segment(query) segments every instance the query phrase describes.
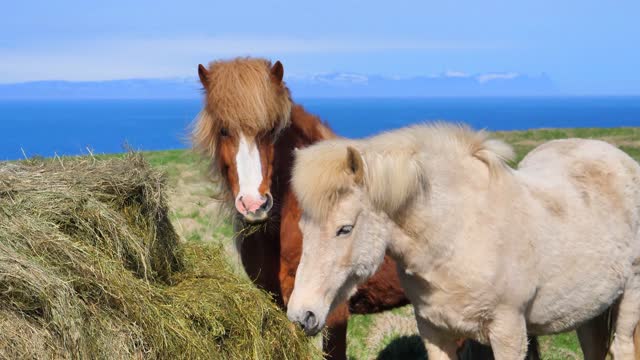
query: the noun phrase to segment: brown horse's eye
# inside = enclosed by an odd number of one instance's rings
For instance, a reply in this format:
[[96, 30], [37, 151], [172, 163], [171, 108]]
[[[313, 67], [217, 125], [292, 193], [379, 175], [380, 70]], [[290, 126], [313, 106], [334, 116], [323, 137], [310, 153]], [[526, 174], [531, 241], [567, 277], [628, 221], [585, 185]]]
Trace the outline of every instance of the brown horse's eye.
[[220, 129], [220, 135], [223, 137], [228, 137], [229, 135], [229, 133], [227, 129], [223, 127], [223, 128]]

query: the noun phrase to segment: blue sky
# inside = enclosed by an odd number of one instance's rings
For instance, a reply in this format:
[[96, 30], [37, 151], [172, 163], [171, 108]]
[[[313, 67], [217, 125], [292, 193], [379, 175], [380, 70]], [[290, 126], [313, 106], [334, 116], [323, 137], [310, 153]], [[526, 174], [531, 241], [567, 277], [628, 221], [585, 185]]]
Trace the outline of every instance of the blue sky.
[[265, 56], [283, 61], [287, 74], [308, 74], [339, 71], [394, 76], [430, 75], [453, 71], [471, 74], [489, 72], [514, 72], [532, 75], [548, 74], [560, 90], [569, 94], [640, 94], [640, 0], [597, 1], [549, 0], [528, 1], [328, 1], [216, 1], [116, 0], [96, 2], [75, 0], [37, 1], [23, 0], [4, 3], [0, 15], [0, 82], [61, 79], [70, 80], [91, 80], [195, 76], [196, 66], [214, 59], [242, 55]]

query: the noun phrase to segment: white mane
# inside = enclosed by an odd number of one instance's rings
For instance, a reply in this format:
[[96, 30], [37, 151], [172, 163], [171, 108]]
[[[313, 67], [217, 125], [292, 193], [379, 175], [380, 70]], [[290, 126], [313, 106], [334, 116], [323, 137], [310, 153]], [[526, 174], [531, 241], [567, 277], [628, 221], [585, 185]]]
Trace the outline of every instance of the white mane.
[[465, 126], [443, 123], [435, 123], [424, 125], [417, 125], [385, 133], [362, 140], [353, 140], [341, 139], [324, 141], [297, 152], [293, 176], [293, 188], [304, 209], [316, 218], [323, 218], [342, 194], [346, 192], [354, 183], [354, 178], [349, 174], [346, 154], [349, 146], [359, 150], [366, 165], [364, 183], [374, 204], [388, 213], [393, 214], [399, 210], [407, 203], [408, 197], [427, 187], [428, 177], [418, 155], [431, 152], [445, 152], [462, 157], [474, 157], [483, 162], [495, 177], [508, 168], [505, 162], [512, 159], [514, 154], [510, 146], [501, 141], [490, 138], [488, 133], [483, 131], [476, 132]]

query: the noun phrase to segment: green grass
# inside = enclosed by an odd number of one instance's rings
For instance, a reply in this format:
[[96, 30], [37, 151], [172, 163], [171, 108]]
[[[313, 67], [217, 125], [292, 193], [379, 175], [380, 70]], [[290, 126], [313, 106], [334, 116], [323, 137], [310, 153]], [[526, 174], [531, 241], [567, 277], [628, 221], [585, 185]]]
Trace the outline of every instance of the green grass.
[[201, 161], [198, 155], [197, 155], [191, 151], [183, 150], [164, 150], [166, 151], [144, 152], [145, 158], [154, 166], [164, 166], [178, 164], [182, 164], [187, 165], [200, 163]]
[[562, 129], [540, 129], [520, 131], [508, 131], [496, 132], [497, 137], [504, 139], [509, 142], [516, 142], [524, 140], [531, 140], [541, 142], [555, 139], [568, 138], [591, 138], [595, 139], [612, 138], [619, 140], [632, 140], [637, 141], [640, 137], [640, 128], [622, 128], [584, 128]]
[[358, 339], [359, 341], [349, 341], [348, 355], [349, 359], [365, 359], [369, 353], [369, 349], [367, 347], [366, 340], [368, 333], [368, 329], [374, 324], [374, 318], [370, 315], [355, 315], [350, 318], [347, 333], [348, 339]]
[[169, 177], [170, 181], [179, 177], [180, 175], [180, 167], [176, 167], [175, 164], [180, 164], [184, 167], [197, 167], [203, 164], [202, 160], [198, 155], [191, 151], [185, 150], [164, 150], [166, 151], [144, 152], [145, 157], [149, 161], [151, 165], [164, 169]]
[[[142, 152], [148, 162], [153, 166], [164, 166], [187, 165], [194, 164], [200, 162], [200, 158], [192, 151], [183, 149], [174, 149], [172, 150], [150, 151], [144, 151]], [[120, 158], [124, 157], [126, 153], [112, 153], [110, 154], [98, 154], [94, 156], [97, 158]]]
[[539, 338], [540, 350], [543, 358], [549, 360], [561, 360], [574, 358], [577, 359], [582, 358], [582, 351], [581, 353], [579, 342], [574, 332], [555, 335], [556, 336], [544, 336]]
[[226, 237], [230, 238], [233, 236], [234, 232], [231, 222], [229, 220], [225, 220], [222, 224], [217, 227], [217, 231], [219, 232]]
[[632, 157], [637, 160], [640, 161], [640, 147], [638, 146], [627, 146], [623, 145], [619, 147], [619, 148], [624, 151]]
[[[199, 227], [194, 231], [184, 234], [187, 240], [195, 242], [211, 241], [212, 237], [210, 233], [214, 233], [213, 240], [227, 243], [234, 232], [229, 221], [217, 222], [210, 218], [211, 214], [202, 210], [211, 200], [211, 191], [207, 184], [207, 164], [198, 158], [198, 156], [187, 150], [170, 150], [144, 153], [150, 162], [167, 173], [171, 184], [195, 184], [188, 194], [194, 198], [193, 208], [179, 209], [172, 215], [172, 219], [179, 221], [195, 221]], [[550, 129], [504, 132], [497, 132], [496, 136], [512, 144], [517, 154], [516, 164], [532, 149], [541, 143], [549, 140], [572, 137], [603, 139], [616, 145], [640, 162], [640, 128], [585, 128], [583, 129]], [[371, 358], [390, 359], [424, 359], [424, 349], [419, 338], [415, 336], [406, 336], [402, 337], [393, 335], [386, 336], [373, 349], [367, 341], [379, 315], [353, 315], [348, 326], [348, 354], [350, 359], [367, 359]], [[544, 359], [561, 359], [582, 358], [577, 338], [574, 331], [566, 334], [540, 337], [540, 346]], [[404, 308], [391, 311], [398, 314], [409, 314]]]

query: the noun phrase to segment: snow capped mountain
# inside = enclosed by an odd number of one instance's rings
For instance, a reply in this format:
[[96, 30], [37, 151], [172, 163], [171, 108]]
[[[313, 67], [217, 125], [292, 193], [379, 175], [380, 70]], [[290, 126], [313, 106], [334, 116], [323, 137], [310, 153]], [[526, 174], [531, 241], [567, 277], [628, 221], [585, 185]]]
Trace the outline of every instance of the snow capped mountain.
[[331, 73], [306, 76], [292, 76], [287, 78], [287, 83], [293, 94], [298, 97], [348, 97], [369, 96], [392, 97], [447, 96], [521, 96], [544, 95], [554, 95], [559, 94], [550, 78], [544, 74], [534, 77], [513, 72], [498, 72], [475, 74], [470, 74], [459, 71], [448, 71], [441, 74], [411, 77], [394, 77], [348, 73]]

